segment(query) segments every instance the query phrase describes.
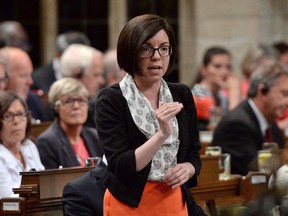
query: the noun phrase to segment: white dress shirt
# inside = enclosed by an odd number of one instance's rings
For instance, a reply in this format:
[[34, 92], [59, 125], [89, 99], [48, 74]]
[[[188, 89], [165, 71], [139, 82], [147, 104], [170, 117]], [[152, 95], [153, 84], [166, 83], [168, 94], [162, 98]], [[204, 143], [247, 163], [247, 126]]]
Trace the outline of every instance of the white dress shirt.
[[26, 166], [24, 170], [23, 167], [19, 160], [2, 144], [0, 144], [0, 197], [17, 197], [19, 194], [14, 194], [12, 188], [16, 188], [20, 187], [21, 181], [21, 175], [18, 173], [24, 171], [28, 171], [33, 168], [37, 170], [44, 170], [44, 167], [41, 162], [39, 155], [38, 150], [36, 146], [31, 140], [27, 139], [22, 144], [20, 148]]
[[256, 116], [260, 126], [261, 132], [264, 138], [265, 137], [265, 133], [266, 129], [270, 126], [269, 125], [266, 119], [262, 113], [258, 108], [253, 101], [254, 100], [249, 99], [248, 101], [252, 109]]

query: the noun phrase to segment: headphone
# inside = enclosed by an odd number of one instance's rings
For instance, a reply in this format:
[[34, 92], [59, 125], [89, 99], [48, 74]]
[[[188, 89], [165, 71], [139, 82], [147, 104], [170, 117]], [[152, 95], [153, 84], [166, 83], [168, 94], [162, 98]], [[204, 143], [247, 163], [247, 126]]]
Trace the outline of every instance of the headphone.
[[81, 80], [84, 75], [84, 71], [85, 72], [83, 68], [81, 68], [81, 69], [77, 71], [77, 72], [74, 76], [74, 78], [79, 80], [80, 78]]
[[267, 83], [263, 83], [263, 88], [261, 89], [261, 93], [265, 95], [266, 94], [269, 92], [269, 87]]

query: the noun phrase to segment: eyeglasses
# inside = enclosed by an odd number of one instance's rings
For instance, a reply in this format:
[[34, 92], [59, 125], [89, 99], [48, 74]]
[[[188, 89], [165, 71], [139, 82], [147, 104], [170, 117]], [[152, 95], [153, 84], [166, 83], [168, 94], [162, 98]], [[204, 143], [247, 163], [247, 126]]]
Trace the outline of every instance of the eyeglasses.
[[73, 98], [71, 97], [67, 97], [69, 98], [59, 100], [55, 102], [56, 107], [57, 106], [61, 103], [65, 106], [67, 106], [72, 107], [75, 103], [76, 102], [81, 106], [87, 105], [88, 103], [88, 98], [82, 97]]
[[9, 122], [14, 121], [15, 117], [17, 116], [19, 120], [23, 121], [27, 119], [27, 118], [30, 114], [30, 112], [21, 111], [17, 113], [8, 112], [3, 115], [2, 119], [5, 121]]
[[155, 53], [156, 49], [157, 50], [160, 56], [163, 57], [167, 57], [171, 55], [172, 53], [172, 46], [162, 46], [157, 48], [149, 47], [141, 47], [139, 52], [140, 56], [140, 57], [144, 58], [148, 58], [152, 57]]

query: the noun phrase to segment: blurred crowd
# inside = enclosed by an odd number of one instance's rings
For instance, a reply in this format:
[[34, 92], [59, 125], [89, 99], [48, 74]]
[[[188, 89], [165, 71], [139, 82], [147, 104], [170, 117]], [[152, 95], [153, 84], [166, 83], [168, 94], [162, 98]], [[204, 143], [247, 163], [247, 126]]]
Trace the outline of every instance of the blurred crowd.
[[[20, 171], [27, 171], [31, 168], [44, 169], [78, 166], [85, 166], [85, 158], [98, 156], [103, 157], [104, 153], [99, 140], [95, 120], [95, 109], [97, 97], [101, 89], [120, 82], [127, 73], [120, 69], [117, 62], [117, 50], [109, 49], [104, 53], [91, 45], [89, 37], [82, 32], [74, 31], [65, 32], [58, 35], [55, 41], [55, 52], [49, 64], [34, 68], [29, 53], [32, 48], [29, 38], [29, 34], [19, 22], [13, 21], [0, 22], [0, 116], [2, 120], [0, 124], [0, 176], [7, 176], [5, 179], [0, 179], [0, 187], [13, 188], [20, 184], [17, 174]], [[216, 45], [207, 48], [199, 65], [195, 80], [191, 80], [191, 89], [197, 113], [198, 127], [199, 131], [213, 131], [213, 137], [211, 145], [221, 146], [222, 152], [231, 154], [231, 173], [245, 175], [252, 171], [258, 170], [257, 157], [257, 152], [262, 149], [265, 142], [275, 142], [280, 150], [280, 163], [275, 168], [271, 186], [286, 188], [286, 194], [280, 196], [287, 196], [288, 181], [287, 177], [288, 145], [286, 144], [285, 133], [288, 129], [288, 44], [284, 41], [279, 41], [272, 44], [256, 44], [248, 49], [242, 60], [240, 74], [235, 72], [232, 53], [223, 46]], [[35, 144], [27, 138], [31, 124], [38, 124], [45, 121], [54, 122], [35, 140]], [[0, 198], [4, 196], [13, 196], [12, 191], [0, 190]], [[10, 163], [16, 158], [19, 163]], [[6, 174], [15, 172], [10, 177]], [[21, 132], [15, 134], [16, 129]]]

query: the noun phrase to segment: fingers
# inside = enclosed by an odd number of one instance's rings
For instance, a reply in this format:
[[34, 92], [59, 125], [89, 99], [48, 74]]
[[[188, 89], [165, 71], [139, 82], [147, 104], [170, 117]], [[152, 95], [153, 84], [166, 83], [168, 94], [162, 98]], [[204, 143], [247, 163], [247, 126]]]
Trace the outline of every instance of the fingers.
[[182, 185], [183, 184], [188, 181], [191, 175], [191, 171], [186, 163], [182, 163], [184, 164], [178, 164], [173, 168], [169, 170], [168, 171], [166, 175], [164, 176], [163, 181], [167, 183], [167, 185], [172, 186], [172, 188], [175, 188]]
[[156, 117], [159, 118], [163, 117], [170, 118], [180, 112], [183, 107], [182, 103], [177, 102], [173, 102], [171, 103], [167, 103], [161, 104], [159, 108], [155, 111]]

